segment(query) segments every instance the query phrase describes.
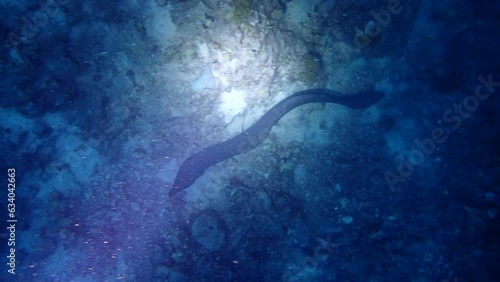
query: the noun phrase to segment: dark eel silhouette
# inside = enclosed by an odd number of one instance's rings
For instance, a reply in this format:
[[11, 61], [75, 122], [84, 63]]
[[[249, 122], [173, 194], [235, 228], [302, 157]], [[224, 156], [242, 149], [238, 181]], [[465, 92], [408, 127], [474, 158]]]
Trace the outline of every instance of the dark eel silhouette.
[[179, 192], [187, 188], [195, 182], [199, 177], [203, 175], [206, 169], [222, 161], [237, 155], [245, 153], [253, 149], [262, 143], [266, 139], [275, 123], [287, 113], [293, 109], [304, 104], [322, 102], [340, 104], [354, 109], [365, 108], [380, 100], [385, 93], [376, 91], [360, 93], [354, 96], [342, 96], [338, 93], [334, 91], [326, 89], [311, 89], [298, 92], [282, 100], [274, 106], [267, 112], [254, 124], [244, 131], [232, 138], [223, 142], [208, 147], [193, 155], [183, 162], [177, 175], [172, 188], [169, 192], [169, 197], [172, 197]]

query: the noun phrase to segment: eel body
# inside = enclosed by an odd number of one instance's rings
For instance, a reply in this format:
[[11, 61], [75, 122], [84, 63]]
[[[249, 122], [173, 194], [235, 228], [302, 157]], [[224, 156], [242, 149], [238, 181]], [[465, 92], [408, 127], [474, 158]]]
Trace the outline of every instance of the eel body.
[[365, 108], [375, 103], [381, 99], [384, 94], [376, 91], [359, 93], [354, 96], [341, 96], [337, 92], [326, 89], [310, 89], [295, 93], [282, 100], [265, 113], [257, 122], [244, 131], [230, 139], [208, 147], [190, 157], [183, 162], [177, 175], [171, 190], [169, 192], [169, 197], [172, 197], [179, 192], [187, 188], [191, 185], [211, 166], [237, 155], [245, 153], [253, 149], [263, 142], [268, 136], [274, 124], [287, 113], [293, 109], [304, 104], [321, 102], [338, 104], [355, 109]]

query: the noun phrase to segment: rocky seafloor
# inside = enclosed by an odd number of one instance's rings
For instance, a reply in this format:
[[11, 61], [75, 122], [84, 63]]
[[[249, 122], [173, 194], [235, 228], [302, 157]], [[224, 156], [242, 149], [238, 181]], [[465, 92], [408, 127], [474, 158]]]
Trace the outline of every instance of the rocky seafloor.
[[[500, 4], [484, 1], [249, 0], [119, 1], [0, 1], [3, 43], [0, 47], [0, 167], [2, 171], [1, 241], [1, 281], [468, 281], [498, 281], [500, 167], [498, 97], [500, 82], [499, 40]], [[346, 95], [369, 91], [383, 91], [386, 97], [367, 109], [353, 109], [331, 104], [307, 104], [291, 111], [275, 125], [269, 137], [261, 146], [211, 167], [175, 201], [167, 197], [182, 161], [208, 146], [231, 138], [250, 126], [280, 100], [297, 91], [324, 87]], [[8, 218], [7, 169], [15, 168], [15, 246], [8, 245], [13, 232], [3, 227]], [[9, 257], [15, 247], [14, 275]]]

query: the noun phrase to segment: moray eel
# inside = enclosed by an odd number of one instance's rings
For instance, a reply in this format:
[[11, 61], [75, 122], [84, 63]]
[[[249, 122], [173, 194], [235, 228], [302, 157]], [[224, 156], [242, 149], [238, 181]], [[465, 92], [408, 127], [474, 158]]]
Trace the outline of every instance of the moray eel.
[[211, 166], [237, 155], [245, 153], [253, 149], [262, 143], [268, 136], [274, 124], [287, 113], [293, 109], [304, 104], [321, 102], [339, 104], [355, 109], [365, 108], [377, 102], [384, 96], [384, 92], [376, 92], [376, 91], [360, 93], [354, 96], [343, 96], [334, 91], [326, 89], [310, 89], [303, 91], [297, 92], [279, 102], [268, 111], [254, 124], [244, 131], [230, 139], [208, 147], [193, 155], [183, 162], [177, 175], [171, 190], [169, 192], [169, 197], [173, 197], [174, 195], [190, 186]]

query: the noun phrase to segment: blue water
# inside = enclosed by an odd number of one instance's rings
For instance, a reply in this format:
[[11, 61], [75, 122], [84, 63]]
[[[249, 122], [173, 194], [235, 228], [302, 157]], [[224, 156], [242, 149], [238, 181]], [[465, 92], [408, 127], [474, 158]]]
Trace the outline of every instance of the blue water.
[[[282, 0], [264, 1], [121, 1], [113, 3], [94, 1], [0, 1], [2, 42], [0, 49], [0, 281], [458, 281], [499, 281], [500, 187], [500, 115], [500, 56], [499, 52], [500, 4], [488, 1], [330, 1]], [[293, 110], [275, 125], [269, 137], [256, 149], [224, 161], [208, 169], [194, 184], [170, 199], [168, 195], [181, 163], [196, 152], [239, 134], [283, 98], [295, 92], [312, 88], [327, 88], [346, 95], [370, 91], [385, 92], [384, 99], [363, 110], [328, 104], [308, 104]]]

